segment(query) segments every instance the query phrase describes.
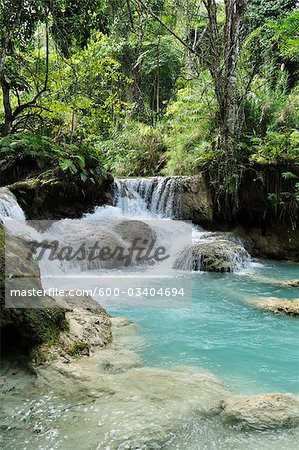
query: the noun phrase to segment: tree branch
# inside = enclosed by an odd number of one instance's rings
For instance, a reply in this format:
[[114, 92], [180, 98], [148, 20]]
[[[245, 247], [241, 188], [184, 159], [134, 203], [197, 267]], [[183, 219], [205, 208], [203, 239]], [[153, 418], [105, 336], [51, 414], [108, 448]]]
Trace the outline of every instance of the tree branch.
[[39, 98], [43, 93], [47, 91], [49, 75], [49, 36], [48, 21], [46, 17], [46, 57], [45, 61], [46, 65], [45, 70], [46, 70], [44, 84], [41, 90], [37, 92], [33, 99], [32, 100], [21, 105], [21, 104], [16, 108], [12, 114], [12, 120], [15, 120], [25, 109], [34, 107], [39, 108], [46, 109], [47, 111], [47, 108], [45, 108], [40, 105], [36, 105], [36, 103]]
[[164, 22], [154, 13], [150, 7], [145, 4], [143, 0], [132, 0], [138, 5], [138, 1], [146, 11], [159, 23], [187, 49], [194, 54], [197, 54], [197, 51], [194, 49], [186, 42], [181, 38]]

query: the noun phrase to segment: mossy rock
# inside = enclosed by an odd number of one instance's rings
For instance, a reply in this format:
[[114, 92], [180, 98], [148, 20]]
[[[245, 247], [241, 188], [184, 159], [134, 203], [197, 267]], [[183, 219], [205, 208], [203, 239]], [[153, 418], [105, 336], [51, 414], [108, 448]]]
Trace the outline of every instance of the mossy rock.
[[[0, 224], [0, 311], [1, 349], [5, 352], [16, 348], [27, 354], [30, 360], [37, 365], [58, 357], [89, 355], [90, 349], [94, 347], [104, 347], [112, 340], [110, 316], [90, 297], [64, 297], [58, 301], [46, 296], [39, 298], [39, 303], [42, 307], [29, 308], [25, 307], [5, 308], [5, 232]], [[10, 250], [20, 268], [20, 275], [28, 263], [22, 239], [14, 236], [10, 238], [12, 242]], [[27, 278], [28, 287], [25, 279], [16, 277], [16, 282], [20, 284], [20, 289], [35, 288], [42, 289], [38, 264], [33, 260], [29, 270], [34, 274], [34, 278]], [[32, 298], [25, 298], [23, 302], [32, 302]]]
[[[10, 344], [5, 339], [6, 334], [12, 337], [15, 333], [15, 338], [19, 340], [20, 346], [27, 349], [31, 348], [32, 346], [46, 342], [54, 342], [58, 337], [60, 332], [67, 329], [67, 322], [65, 319], [65, 309], [61, 308], [5, 308], [5, 235], [3, 227], [0, 224], [0, 314], [0, 324], [3, 340], [2, 345]], [[18, 244], [18, 238], [13, 238], [13, 248], [16, 255], [19, 259], [26, 257], [23, 253], [23, 246]], [[44, 305], [53, 306], [53, 299], [49, 297], [45, 297], [40, 299]], [[40, 278], [36, 278], [32, 281], [41, 287]], [[37, 264], [35, 267], [36, 274], [40, 274]], [[24, 265], [28, 264], [27, 260]], [[10, 333], [6, 333], [8, 329]], [[33, 264], [31, 268], [33, 271]]]
[[83, 354], [89, 354], [89, 345], [85, 342], [80, 341], [75, 343], [68, 349], [67, 348], [67, 353], [71, 356], [79, 356]]
[[93, 210], [95, 206], [107, 204], [112, 204], [113, 200], [110, 191], [110, 187], [113, 182], [113, 177], [108, 174], [99, 179], [96, 184], [86, 184], [70, 180], [61, 180], [54, 177], [50, 179], [31, 179], [20, 181], [8, 186], [11, 191], [16, 197], [25, 214], [28, 219], [44, 219], [79, 218], [82, 214]]

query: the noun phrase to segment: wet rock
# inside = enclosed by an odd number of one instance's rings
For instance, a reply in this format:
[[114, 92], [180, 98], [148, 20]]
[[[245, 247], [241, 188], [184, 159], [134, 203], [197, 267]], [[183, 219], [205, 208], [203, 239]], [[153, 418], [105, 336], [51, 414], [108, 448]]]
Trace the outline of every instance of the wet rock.
[[295, 280], [297, 279], [294, 280], [290, 280], [284, 281], [277, 283], [278, 286], [283, 287], [290, 288], [288, 287], [293, 288], [299, 288], [299, 280]]
[[[181, 369], [166, 369], [146, 367], [130, 367], [130, 357], [124, 349], [115, 349], [113, 355], [110, 346], [103, 350], [95, 353], [91, 358], [84, 358], [79, 361], [74, 360], [69, 364], [53, 363], [49, 366], [40, 368], [39, 375], [48, 381], [50, 388], [55, 379], [56, 391], [61, 391], [63, 396], [71, 395], [72, 403], [84, 402], [81, 407], [76, 408], [76, 415], [89, 422], [89, 429], [95, 429], [96, 433], [92, 434], [90, 444], [93, 448], [126, 448], [130, 449], [153, 448], [163, 448], [166, 441], [181, 429], [182, 425], [187, 423], [195, 417], [213, 417], [220, 407], [227, 394], [225, 390], [215, 377], [208, 373], [187, 366]], [[62, 434], [72, 436], [70, 420], [60, 421], [59, 429]], [[83, 442], [86, 435], [86, 428], [79, 426], [75, 438]], [[93, 409], [85, 407], [88, 399], [93, 401]]]
[[[3, 350], [7, 350], [12, 346], [17, 346], [35, 362], [40, 363], [59, 356], [69, 354], [73, 356], [89, 353], [89, 349], [97, 346], [102, 347], [112, 340], [110, 316], [94, 301], [89, 297], [54, 299], [48, 296], [38, 297], [38, 303], [29, 296], [21, 297], [21, 304], [19, 297], [5, 298], [5, 285], [4, 230], [0, 225], [0, 325], [2, 337], [1, 344]], [[39, 268], [35, 260], [27, 261], [27, 252], [23, 240], [15, 236], [10, 236], [6, 249], [7, 255], [12, 257], [7, 270], [11, 270], [16, 277], [12, 279], [14, 284], [8, 286], [24, 290], [33, 289], [42, 290]], [[9, 308], [5, 307], [5, 299], [9, 304]], [[25, 273], [27, 278], [21, 277]]]
[[112, 324], [114, 328], [119, 328], [131, 326], [136, 327], [135, 323], [132, 321], [124, 317], [113, 317], [112, 319], [111, 317]]
[[284, 314], [292, 316], [299, 316], [299, 299], [280, 299], [273, 297], [263, 298], [254, 300], [250, 303], [255, 307], [262, 310], [267, 311]]
[[288, 427], [296, 427], [299, 423], [299, 399], [293, 395], [285, 394], [262, 394], [248, 397], [234, 397], [225, 401], [222, 407], [223, 409], [220, 415], [223, 421], [239, 427], [243, 429], [249, 429], [264, 430]]
[[111, 319], [104, 309], [97, 304], [91, 297], [86, 296], [84, 297], [65, 297], [59, 300], [59, 305], [64, 308], [65, 321], [67, 325], [66, 329], [60, 332], [58, 339], [54, 342], [45, 344], [34, 349], [32, 356], [33, 362], [40, 364], [53, 359], [81, 356], [89, 356], [91, 351], [96, 347], [102, 348], [111, 342], [112, 338]]
[[248, 229], [248, 227], [238, 227], [232, 230], [233, 232], [247, 239], [250, 248], [249, 250], [252, 255], [259, 258], [266, 258], [280, 260], [289, 260], [299, 262], [299, 228], [294, 229], [280, 222], [273, 222], [273, 224], [263, 228], [252, 227]]
[[208, 225], [212, 223], [213, 217], [213, 206], [210, 191], [207, 186], [204, 175], [201, 173], [197, 175], [189, 177], [178, 177], [180, 188], [178, 192], [178, 200], [180, 203], [180, 218], [184, 220], [189, 220], [202, 225]]
[[111, 326], [111, 322], [109, 316], [101, 310], [97, 311], [92, 311], [78, 307], [65, 313], [66, 320], [68, 321], [69, 326], [69, 330], [60, 334], [60, 343], [66, 346], [78, 343], [82, 343], [82, 350], [84, 350], [84, 343], [86, 347], [103, 347], [109, 343], [112, 339]]
[[66, 264], [67, 267], [80, 267], [81, 270], [108, 269], [123, 267], [126, 262], [126, 257], [129, 253], [127, 245], [115, 231], [99, 226], [96, 222], [80, 220], [69, 220], [67, 219], [53, 224], [49, 232], [49, 237], [53, 236], [53, 241], [57, 240], [57, 236], [59, 236], [59, 245], [56, 253], [58, 256], [64, 247], [71, 246], [73, 256], [83, 245], [85, 252], [82, 258], [82, 252], [79, 253], [79, 257], [73, 257]]
[[250, 260], [250, 256], [244, 247], [231, 240], [225, 239], [216, 239], [213, 236], [203, 239], [193, 244], [182, 252], [174, 263], [174, 268], [184, 270], [189, 270], [213, 272], [232, 272], [246, 266], [246, 265]]
[[156, 239], [156, 235], [155, 231], [151, 228], [149, 224], [139, 220], [124, 220], [114, 224], [113, 229], [127, 244], [131, 245], [135, 239], [138, 239], [138, 244], [144, 240], [148, 242], [152, 240]]
[[[19, 346], [25, 353], [35, 345], [39, 345], [44, 342], [55, 341], [58, 337], [61, 330], [65, 329], [66, 325], [65, 317], [63, 308], [53, 308], [55, 301], [51, 298], [47, 296], [39, 297], [38, 302], [38, 308], [33, 307], [32, 297], [22, 297], [22, 304], [18, 299], [11, 297], [7, 294], [5, 299], [5, 250], [4, 228], [0, 225], [0, 326], [2, 337], [1, 343], [3, 351], [13, 346]], [[6, 269], [9, 273], [13, 268], [13, 274], [17, 277], [11, 281], [10, 287], [26, 289], [31, 288], [42, 289], [39, 269], [35, 261], [28, 262], [26, 258], [27, 253], [24, 249], [24, 244], [22, 240], [14, 236], [10, 236], [6, 249], [7, 262]], [[25, 273], [30, 278], [20, 278]], [[13, 307], [16, 301], [18, 308]], [[11, 307], [5, 307], [5, 301], [6, 299], [6, 305]]]
[[29, 219], [56, 219], [68, 217], [80, 217], [85, 213], [92, 210], [95, 206], [114, 203], [110, 191], [113, 182], [113, 178], [109, 173], [97, 178], [97, 184], [88, 183], [84, 183], [76, 179], [76, 176], [69, 180], [62, 180], [54, 176], [49, 179], [34, 178], [16, 182], [8, 186], [15, 196]]

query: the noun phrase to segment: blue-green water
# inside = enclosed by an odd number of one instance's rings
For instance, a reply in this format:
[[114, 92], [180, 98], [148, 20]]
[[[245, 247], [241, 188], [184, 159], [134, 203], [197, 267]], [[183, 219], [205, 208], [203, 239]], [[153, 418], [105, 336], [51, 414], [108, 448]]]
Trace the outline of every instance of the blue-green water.
[[241, 394], [252, 394], [260, 392], [286, 392], [299, 393], [299, 349], [298, 340], [299, 336], [298, 319], [268, 312], [261, 311], [249, 305], [248, 301], [258, 297], [299, 298], [299, 289], [277, 287], [276, 281], [299, 278], [299, 266], [295, 264], [268, 262], [247, 274], [216, 274], [200, 273], [192, 275], [192, 306], [185, 308], [168, 309], [162, 308], [140, 308], [111, 311], [115, 315], [124, 315], [140, 325], [140, 332], [144, 337], [144, 343], [138, 350], [145, 363], [150, 366], [164, 366], [190, 365], [208, 369], [224, 381], [234, 391]]

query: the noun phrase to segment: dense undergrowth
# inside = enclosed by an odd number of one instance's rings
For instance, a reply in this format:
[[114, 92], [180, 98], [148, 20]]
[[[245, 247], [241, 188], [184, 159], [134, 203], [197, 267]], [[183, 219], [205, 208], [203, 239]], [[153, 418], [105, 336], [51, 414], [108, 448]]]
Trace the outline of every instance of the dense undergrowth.
[[45, 181], [61, 180], [68, 182], [93, 185], [98, 184], [106, 173], [102, 165], [95, 148], [91, 146], [83, 145], [79, 146], [73, 145], [58, 145], [50, 139], [41, 135], [27, 132], [21, 132], [4, 137], [0, 141], [0, 157], [1, 161], [0, 170], [0, 175], [1, 185], [9, 184], [21, 180], [28, 178], [33, 178]]
[[[275, 167], [281, 183], [268, 188], [268, 200], [277, 207], [285, 190], [289, 197], [290, 209], [299, 203], [299, 86], [298, 82], [299, 64], [299, 11], [294, 0], [268, 0], [264, 2], [246, 2], [246, 11], [242, 18], [237, 71], [238, 129], [231, 148], [221, 148], [221, 109], [212, 67], [213, 48], [207, 16], [196, 1], [181, 2], [149, 0], [145, 6], [138, 2], [95, 2], [91, 12], [86, 2], [76, 1], [76, 8], [69, 8], [57, 2], [45, 7], [44, 3], [31, 0], [19, 16], [15, 14], [14, 1], [7, 3], [1, 18], [1, 43], [4, 57], [1, 72], [2, 88], [0, 114], [0, 135], [0, 176], [2, 185], [26, 178], [69, 181], [83, 189], [98, 184], [107, 171], [118, 177], [165, 175], [191, 175], [205, 170], [218, 203], [222, 204], [221, 193], [233, 200], [227, 204], [230, 210], [238, 205], [238, 189], [248, 173], [267, 173], [269, 168]], [[220, 40], [213, 43], [224, 65], [226, 11], [222, 2], [216, 2], [217, 27]], [[228, 77], [224, 72], [222, 89], [227, 89]], [[220, 73], [224, 67], [217, 65]]]

